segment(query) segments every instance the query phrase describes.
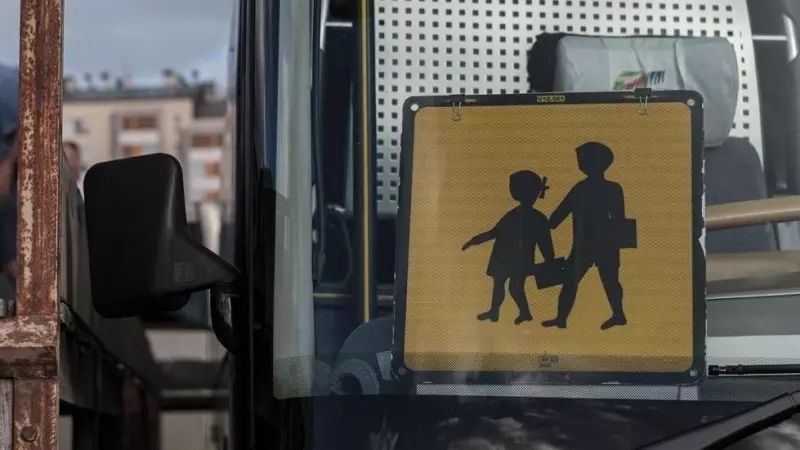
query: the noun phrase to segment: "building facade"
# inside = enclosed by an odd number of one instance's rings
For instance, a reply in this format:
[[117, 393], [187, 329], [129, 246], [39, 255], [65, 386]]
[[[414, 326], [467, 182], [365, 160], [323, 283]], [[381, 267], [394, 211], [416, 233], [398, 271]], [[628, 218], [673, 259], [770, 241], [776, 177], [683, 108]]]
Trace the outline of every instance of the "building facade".
[[[165, 80], [164, 85], [156, 87], [137, 87], [118, 82], [114, 87], [106, 86], [77, 89], [66, 79], [63, 106], [63, 140], [76, 142], [81, 147], [81, 161], [84, 172], [94, 164], [107, 160], [161, 152], [170, 154], [179, 159], [183, 167], [187, 203], [191, 206], [203, 202], [227, 202], [223, 190], [221, 173], [227, 151], [223, 141], [225, 122], [225, 103], [215, 98], [215, 86], [210, 83], [189, 84], [173, 77]], [[195, 208], [191, 207], [186, 209], [190, 212]]]

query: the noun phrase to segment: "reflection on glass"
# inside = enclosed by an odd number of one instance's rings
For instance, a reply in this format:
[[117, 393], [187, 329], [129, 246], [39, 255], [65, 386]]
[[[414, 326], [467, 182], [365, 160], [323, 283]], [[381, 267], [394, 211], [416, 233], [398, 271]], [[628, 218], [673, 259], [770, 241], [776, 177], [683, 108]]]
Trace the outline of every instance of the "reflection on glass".
[[[748, 2], [480, 2], [444, 4], [377, 0], [367, 3], [373, 15], [366, 17], [333, 2], [326, 29], [324, 111], [324, 167], [326, 195], [330, 213], [326, 266], [313, 311], [296, 299], [311, 287], [309, 262], [297, 263], [311, 251], [289, 238], [310, 234], [290, 219], [300, 217], [296, 194], [311, 186], [293, 170], [303, 165], [284, 135], [277, 138], [275, 186], [286, 209], [276, 222], [275, 354], [309, 355], [299, 338], [313, 339], [317, 371], [315, 394], [334, 397], [316, 400], [320, 430], [354, 430], [351, 444], [406, 448], [451, 448], [458, 443], [517, 446], [546, 443], [557, 448], [578, 448], [591, 442], [602, 448], [632, 448], [800, 386], [795, 377], [722, 379], [708, 375], [707, 365], [800, 363], [798, 328], [787, 318], [800, 311], [796, 298], [800, 244], [800, 191], [794, 154], [795, 100], [787, 95], [799, 83], [791, 51], [797, 38], [785, 24], [783, 5]], [[625, 94], [636, 89], [652, 89], [651, 96], [633, 107], [656, 115], [663, 110], [658, 91], [693, 90], [703, 96], [688, 98], [684, 110], [702, 101], [702, 125], [694, 138], [676, 109], [674, 122], [642, 132], [636, 112], [628, 119], [607, 110], [596, 117], [610, 130], [603, 144], [614, 151], [606, 179], [623, 186], [625, 226], [633, 230], [623, 246], [607, 228], [587, 226], [579, 217], [612, 217], [595, 190], [571, 215], [553, 213], [583, 176], [575, 167], [575, 148], [594, 140], [585, 115], [560, 115], [559, 95], [528, 96], [526, 101], [556, 104], [538, 126], [523, 109], [509, 120], [495, 110], [470, 121], [470, 96], [594, 92]], [[516, 272], [484, 273], [492, 251], [491, 244], [458, 251], [472, 236], [475, 245], [494, 239], [493, 246], [507, 245], [494, 234], [498, 219], [520, 204], [518, 196], [508, 199], [508, 175], [533, 169], [552, 188], [536, 204], [551, 226], [554, 256], [567, 258], [586, 235], [620, 250], [616, 271], [594, 260], [564, 267], [576, 277], [560, 302], [561, 283], [539, 285], [533, 270], [544, 263], [525, 215], [508, 235], [508, 246], [531, 253], [508, 260]], [[602, 384], [581, 378], [577, 367], [557, 370], [597, 348], [606, 349], [600, 365], [626, 360], [625, 371], [640, 375], [657, 366], [685, 374], [683, 381], [608, 376]], [[278, 124], [288, 124], [292, 109], [280, 102], [305, 83], [306, 68], [279, 59], [290, 50], [297, 53], [309, 24], [279, 42]], [[356, 281], [376, 284], [378, 309], [370, 321], [359, 325], [359, 287], [335, 283], [352, 266]], [[419, 106], [416, 118], [405, 110], [409, 97], [453, 96], [440, 115], [425, 123], [426, 105]], [[361, 268], [358, 227], [364, 219], [372, 228], [370, 267]], [[492, 364], [510, 356], [531, 359], [525, 371], [503, 377]], [[529, 147], [529, 162], [522, 167], [502, 166], [517, 145]], [[599, 424], [584, 442], [570, 425], [580, 416]], [[703, 190], [695, 190], [687, 177], [703, 152]], [[353, 199], [373, 196], [377, 213], [365, 219]], [[432, 368], [421, 376], [400, 361], [410, 347], [417, 350], [415, 366]], [[542, 147], [571, 154], [569, 162], [552, 162], [536, 151]], [[300, 19], [280, 15], [281, 32], [301, 26]], [[636, 430], [625, 436], [615, 434], [612, 416]], [[700, 228], [692, 203], [705, 204], [705, 230]], [[571, 339], [569, 331], [591, 327], [591, 337]], [[282, 392], [289, 379], [276, 374], [274, 390]], [[691, 141], [702, 142], [692, 161]], [[404, 152], [414, 144], [413, 166]], [[708, 282], [694, 290], [690, 279]], [[361, 55], [356, 61], [332, 55]], [[481, 270], [463, 261], [480, 260]], [[464, 125], [450, 136], [443, 130]], [[366, 184], [359, 167], [367, 167]]]

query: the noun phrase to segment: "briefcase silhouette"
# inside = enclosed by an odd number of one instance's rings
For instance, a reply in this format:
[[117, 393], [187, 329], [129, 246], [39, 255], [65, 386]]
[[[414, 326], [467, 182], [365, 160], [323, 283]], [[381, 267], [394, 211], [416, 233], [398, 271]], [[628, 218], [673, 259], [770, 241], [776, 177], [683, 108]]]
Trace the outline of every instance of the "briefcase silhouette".
[[637, 223], [635, 219], [624, 219], [618, 224], [617, 237], [618, 247], [621, 249], [633, 249], [637, 248]]
[[552, 260], [540, 263], [535, 266], [535, 279], [538, 290], [544, 289], [564, 284], [566, 277], [566, 263], [565, 258], [556, 258]]

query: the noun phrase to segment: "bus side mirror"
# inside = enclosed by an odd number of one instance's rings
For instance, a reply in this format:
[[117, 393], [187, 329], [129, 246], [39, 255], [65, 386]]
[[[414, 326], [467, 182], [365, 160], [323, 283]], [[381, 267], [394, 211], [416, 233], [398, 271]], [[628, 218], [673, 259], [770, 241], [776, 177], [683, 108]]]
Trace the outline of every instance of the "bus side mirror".
[[86, 174], [84, 181], [85, 206], [92, 298], [95, 309], [102, 316], [108, 318], [134, 317], [146, 314], [157, 314], [179, 310], [186, 304], [192, 292], [235, 284], [239, 279], [239, 271], [191, 237], [187, 225], [182, 173], [179, 161], [167, 154], [160, 153], [105, 162], [93, 166]]

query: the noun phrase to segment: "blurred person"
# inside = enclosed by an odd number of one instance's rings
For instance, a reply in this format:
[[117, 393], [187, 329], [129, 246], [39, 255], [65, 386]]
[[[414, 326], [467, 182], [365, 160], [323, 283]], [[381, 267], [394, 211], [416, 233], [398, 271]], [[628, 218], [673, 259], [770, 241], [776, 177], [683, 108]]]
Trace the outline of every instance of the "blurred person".
[[65, 141], [62, 146], [65, 154], [70, 171], [71, 178], [76, 185], [80, 180], [81, 163], [81, 157], [80, 153], [81, 151], [79, 145], [73, 141]]
[[16, 260], [17, 242], [17, 163], [18, 150], [17, 141], [19, 98], [19, 74], [18, 69], [0, 63], [0, 268], [15, 281], [17, 277], [17, 264]]

